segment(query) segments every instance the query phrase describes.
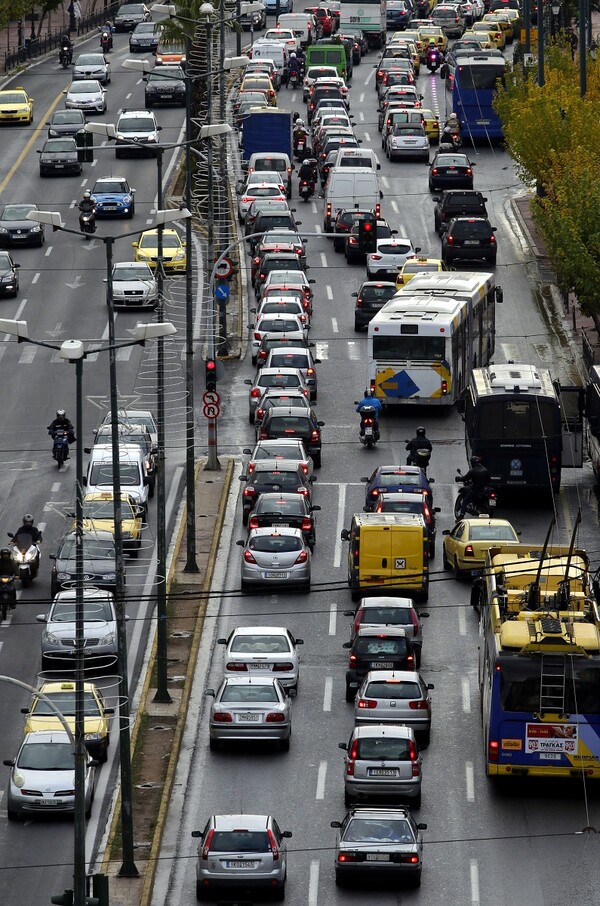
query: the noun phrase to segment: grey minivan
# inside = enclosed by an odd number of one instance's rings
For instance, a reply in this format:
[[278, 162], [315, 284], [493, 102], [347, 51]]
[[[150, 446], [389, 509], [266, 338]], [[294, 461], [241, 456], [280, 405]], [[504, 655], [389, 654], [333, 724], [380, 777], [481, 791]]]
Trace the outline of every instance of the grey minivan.
[[359, 725], [385, 723], [406, 725], [412, 727], [424, 746], [429, 743], [431, 730], [431, 702], [429, 691], [434, 688], [433, 684], [426, 684], [418, 672], [414, 671], [375, 670], [368, 673], [358, 690], [355, 700], [355, 723]]
[[357, 799], [366, 799], [382, 797], [387, 801], [391, 798], [408, 799], [413, 807], [419, 808], [421, 804], [422, 762], [413, 729], [405, 726], [378, 724], [370, 726], [356, 726], [353, 730], [348, 743], [340, 743], [338, 747], [345, 751], [344, 770], [345, 804], [349, 807]]

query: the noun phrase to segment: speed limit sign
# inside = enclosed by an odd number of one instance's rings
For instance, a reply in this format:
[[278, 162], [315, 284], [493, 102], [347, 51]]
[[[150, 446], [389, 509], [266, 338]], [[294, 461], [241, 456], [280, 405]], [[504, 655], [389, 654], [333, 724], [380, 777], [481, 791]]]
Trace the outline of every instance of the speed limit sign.
[[232, 261], [228, 258], [222, 258], [218, 263], [215, 268], [215, 277], [222, 279], [227, 279], [232, 275], [233, 271], [233, 265]]
[[211, 419], [217, 418], [220, 414], [220, 408], [218, 404], [210, 403], [205, 403], [203, 407], [203, 413], [206, 418]]

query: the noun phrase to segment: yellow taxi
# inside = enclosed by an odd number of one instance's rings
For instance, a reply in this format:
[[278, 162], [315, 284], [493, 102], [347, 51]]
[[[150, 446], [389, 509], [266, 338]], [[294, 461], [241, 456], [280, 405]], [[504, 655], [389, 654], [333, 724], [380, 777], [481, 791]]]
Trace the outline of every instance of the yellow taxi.
[[[114, 494], [110, 492], [92, 492], [85, 495], [83, 502], [83, 518], [85, 531], [108, 531], [114, 534]], [[143, 510], [129, 494], [121, 493], [121, 520], [124, 549], [137, 558], [141, 543], [143, 524]]]
[[487, 552], [493, 545], [519, 544], [519, 534], [507, 520], [483, 516], [460, 519], [452, 530], [444, 530], [443, 555], [443, 569], [452, 569], [458, 579], [461, 575], [469, 575], [473, 571], [481, 570], [484, 566]]
[[439, 141], [440, 133], [440, 118], [432, 110], [425, 108], [421, 108], [420, 110], [424, 122], [425, 130], [430, 140], [430, 143], [436, 143]]
[[441, 27], [433, 25], [429, 25], [425, 26], [419, 26], [418, 31], [419, 35], [423, 43], [424, 50], [423, 53], [426, 52], [427, 47], [433, 44], [439, 49], [444, 52], [448, 49], [448, 39]]
[[29, 126], [33, 121], [34, 100], [27, 93], [23, 87], [19, 86], [13, 88], [0, 91], [0, 123], [23, 123]]
[[249, 91], [261, 91], [265, 93], [270, 106], [277, 106], [276, 92], [268, 75], [254, 75], [250, 74], [244, 78], [240, 86], [240, 92]]
[[464, 32], [462, 40], [477, 41], [480, 45], [482, 49], [496, 49], [495, 41], [493, 40], [491, 32], [479, 31], [477, 32], [469, 30]]
[[[85, 745], [92, 756], [102, 762], [106, 762], [109, 743], [109, 717], [114, 713], [114, 709], [107, 708], [101, 692], [94, 683], [84, 683], [84, 735]], [[71, 730], [75, 730], [76, 686], [75, 681], [45, 682], [39, 690], [57, 707], [65, 718]], [[26, 714], [25, 734], [35, 731], [47, 731], [63, 729], [61, 722], [55, 713], [45, 701], [34, 696], [29, 709], [22, 709], [22, 713]]]
[[388, 41], [388, 47], [404, 46], [408, 49], [409, 58], [413, 64], [413, 67], [417, 76], [419, 75], [421, 62], [420, 55], [414, 40], [408, 39], [405, 32], [397, 32], [393, 37], [392, 41]]
[[417, 257], [408, 260], [400, 269], [396, 279], [396, 288], [399, 290], [408, 283], [416, 274], [425, 273], [435, 273], [445, 271], [448, 269], [442, 260], [438, 259], [423, 257]]
[[424, 44], [423, 40], [419, 34], [419, 30], [415, 29], [407, 29], [402, 33], [405, 39], [414, 43], [419, 54], [419, 60], [423, 52]]
[[[186, 249], [178, 233], [172, 229], [163, 229], [163, 251], [162, 260], [165, 273], [181, 273], [186, 271]], [[158, 251], [158, 229], [151, 229], [143, 232], [137, 242], [133, 242], [132, 246], [136, 249], [135, 256], [135, 261], [147, 263], [153, 269], [157, 267]]]
[[481, 21], [488, 22], [496, 27], [500, 27], [504, 34], [506, 44], [510, 44], [513, 43], [514, 37], [514, 31], [512, 23], [504, 11], [496, 11], [492, 13], [486, 13], [483, 17]]
[[483, 33], [488, 35], [494, 46], [501, 50], [504, 50], [506, 42], [505, 35], [501, 28], [494, 23], [488, 22], [480, 21], [472, 24], [472, 31], [479, 33]]

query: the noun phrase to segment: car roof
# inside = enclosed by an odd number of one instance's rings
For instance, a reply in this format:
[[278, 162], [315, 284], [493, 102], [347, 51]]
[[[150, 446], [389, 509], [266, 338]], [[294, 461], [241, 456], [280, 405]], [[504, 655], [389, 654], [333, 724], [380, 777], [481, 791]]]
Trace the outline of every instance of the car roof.
[[223, 678], [223, 683], [228, 685], [237, 686], [246, 686], [259, 685], [261, 686], [267, 684], [274, 686], [279, 684], [276, 677], [266, 675], [254, 676], [249, 675], [245, 676], [225, 675]]
[[374, 725], [359, 725], [354, 727], [352, 735], [355, 738], [379, 738], [384, 737], [409, 739], [414, 738], [414, 733], [413, 729], [407, 726], [398, 724], [376, 724]]
[[285, 417], [295, 417], [297, 418], [302, 417], [307, 419], [312, 417], [309, 412], [305, 407], [297, 407], [291, 406], [289, 407], [283, 407], [273, 408], [268, 411], [265, 417], [271, 419]]
[[270, 816], [243, 814], [230, 814], [226, 815], [212, 815], [212, 821], [216, 830], [223, 831], [232, 831], [242, 828], [245, 830], [266, 830], [271, 820]]
[[365, 682], [374, 682], [378, 681], [383, 682], [393, 681], [404, 682], [419, 682], [420, 678], [417, 671], [399, 670], [376, 670], [368, 672], [365, 678]]
[[408, 807], [401, 807], [387, 808], [383, 807], [379, 808], [373, 807], [358, 806], [348, 810], [348, 816], [354, 818], [361, 818], [365, 817], [397, 819], [402, 818], [414, 821]]
[[377, 468], [377, 472], [384, 474], [391, 474], [395, 473], [404, 474], [422, 474], [422, 470], [418, 466], [390, 465], [382, 465]]
[[[62, 680], [60, 681], [53, 681], [45, 682], [41, 685], [39, 690], [45, 694], [50, 694], [59, 692], [76, 691], [76, 684], [74, 680]], [[83, 686], [84, 690], [90, 692], [95, 690], [98, 691], [96, 684], [88, 682], [84, 682]]]
[[[258, 625], [256, 626], [251, 626], [237, 627], [232, 631], [232, 635], [250, 635], [259, 633], [266, 634], [287, 634], [288, 632], [287, 627], [265, 625], [267, 626]], [[296, 497], [297, 495], [288, 495]]]
[[362, 598], [358, 609], [371, 608], [384, 608], [388, 607], [393, 608], [399, 608], [414, 609], [415, 605], [412, 599], [406, 597], [372, 596], [374, 597]]
[[300, 474], [299, 467], [291, 461], [279, 460], [275, 463], [274, 463], [269, 460], [259, 460], [256, 463], [253, 475], [255, 475], [259, 472], [269, 472], [273, 471], [282, 472], [292, 472]]
[[365, 637], [374, 638], [396, 637], [405, 638], [406, 636], [405, 628], [398, 626], [387, 626], [384, 628], [377, 626], [359, 625], [356, 635], [356, 639]]
[[[52, 730], [43, 730], [33, 731], [25, 735], [21, 745], [56, 743], [71, 743], [68, 735], [64, 730], [54, 729]], [[41, 770], [46, 770], [42, 768]]]
[[247, 543], [254, 537], [265, 537], [273, 535], [282, 536], [280, 535], [296, 537], [303, 541], [303, 534], [301, 529], [281, 526], [282, 527], [264, 527], [254, 528], [249, 531]]

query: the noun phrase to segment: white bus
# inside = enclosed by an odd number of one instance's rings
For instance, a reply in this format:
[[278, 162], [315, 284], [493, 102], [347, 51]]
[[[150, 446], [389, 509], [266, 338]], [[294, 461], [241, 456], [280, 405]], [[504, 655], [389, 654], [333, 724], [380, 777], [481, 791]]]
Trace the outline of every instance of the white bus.
[[452, 405], [460, 398], [468, 384], [473, 369], [487, 365], [495, 351], [495, 302], [502, 302], [502, 289], [496, 288], [493, 273], [439, 273], [418, 274], [385, 304], [368, 325], [367, 382], [382, 404], [392, 406], [409, 404]]
[[366, 2], [356, 2], [356, 0], [340, 0], [339, 6], [340, 12], [340, 30], [342, 34], [350, 33], [354, 29], [361, 29], [365, 34], [370, 48], [381, 48], [385, 46], [386, 40], [386, 0], [366, 0]]

